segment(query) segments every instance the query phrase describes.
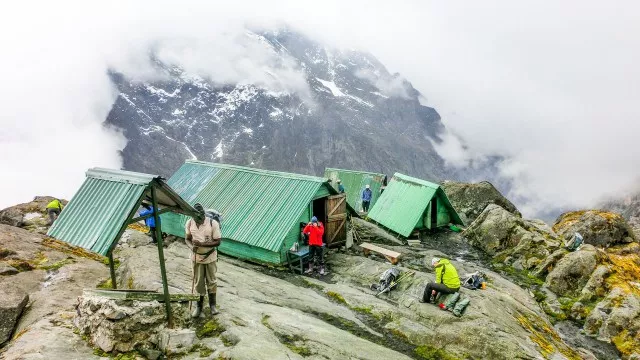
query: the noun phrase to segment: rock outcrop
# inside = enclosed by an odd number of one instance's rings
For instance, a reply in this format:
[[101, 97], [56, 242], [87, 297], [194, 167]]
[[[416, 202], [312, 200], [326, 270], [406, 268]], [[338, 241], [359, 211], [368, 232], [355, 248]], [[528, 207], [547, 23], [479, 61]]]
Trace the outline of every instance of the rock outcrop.
[[451, 181], [444, 181], [441, 185], [451, 203], [466, 224], [473, 222], [485, 209], [488, 206], [492, 204], [497, 205], [517, 216], [522, 216], [515, 206], [506, 198], [490, 183], [485, 181], [478, 183], [463, 183]]
[[[10, 225], [16, 227], [23, 227], [43, 234], [46, 233], [48, 227], [46, 207], [48, 203], [55, 199], [54, 197], [46, 196], [36, 196], [33, 201], [26, 203], [20, 204], [1, 210], [0, 211], [0, 224]], [[61, 201], [66, 207], [67, 201], [61, 199]]]
[[598, 257], [597, 250], [591, 245], [584, 245], [581, 250], [569, 253], [560, 260], [554, 268], [548, 275], [546, 279], [545, 285], [559, 296], [577, 296], [578, 294], [587, 283], [596, 268], [598, 262], [597, 257]]
[[535, 220], [525, 220], [494, 204], [490, 204], [462, 234], [473, 245], [482, 250], [487, 254], [495, 257], [497, 261], [504, 263], [518, 269], [533, 269], [541, 263], [554, 251], [559, 248], [560, 244], [552, 230], [542, 222]]
[[635, 236], [633, 231], [627, 222], [621, 215], [610, 212], [594, 210], [578, 211], [568, 212], [559, 216], [553, 227], [555, 232], [566, 239], [570, 238], [576, 232], [580, 233], [583, 237], [585, 243], [600, 247], [607, 247], [619, 244], [631, 243], [635, 241]]
[[28, 302], [29, 298], [28, 294], [17, 288], [5, 283], [0, 286], [0, 309], [0, 345], [10, 339], [19, 318]]

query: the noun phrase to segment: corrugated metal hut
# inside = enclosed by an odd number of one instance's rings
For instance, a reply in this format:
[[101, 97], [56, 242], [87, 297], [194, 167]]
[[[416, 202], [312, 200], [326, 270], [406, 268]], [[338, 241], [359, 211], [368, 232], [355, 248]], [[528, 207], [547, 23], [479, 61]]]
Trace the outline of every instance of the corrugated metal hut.
[[375, 221], [398, 234], [408, 237], [414, 229], [432, 229], [438, 227], [446, 226], [450, 223], [464, 225], [458, 214], [451, 204], [442, 188], [437, 184], [398, 173], [395, 173], [382, 195], [367, 215]]
[[[339, 195], [324, 178], [223, 164], [194, 161], [186, 161], [168, 181], [169, 185], [186, 200], [191, 204], [200, 203], [206, 208], [218, 210], [222, 215], [222, 232], [223, 240], [219, 250], [223, 253], [236, 257], [262, 263], [281, 264], [286, 262], [286, 252], [300, 237], [301, 225], [309, 222], [312, 216], [317, 216], [325, 225], [325, 242], [330, 246], [341, 244], [346, 241], [347, 211], [352, 212], [343, 195]], [[164, 231], [179, 237], [184, 237], [184, 227], [187, 217], [175, 214], [165, 214], [162, 218]]]
[[[192, 216], [196, 211], [174, 191], [159, 176], [119, 170], [94, 168], [87, 171], [85, 181], [47, 232], [48, 236], [108, 257], [110, 266], [112, 287], [116, 288], [116, 279], [112, 252], [127, 226], [142, 219], [153, 216], [158, 220], [161, 214], [171, 212]], [[171, 324], [170, 299], [164, 261], [161, 223], [156, 228], [156, 235], [160, 268], [162, 277], [164, 294], [156, 300], [164, 299], [169, 322]], [[152, 204], [155, 210], [152, 214], [140, 217], [135, 216], [143, 201]]]
[[372, 192], [372, 200], [369, 208], [373, 207], [373, 206], [380, 196], [380, 190], [386, 180], [385, 181], [386, 175], [378, 173], [362, 171], [349, 170], [333, 168], [325, 168], [324, 177], [330, 179], [333, 186], [336, 190], [338, 186], [337, 181], [339, 178], [345, 188], [345, 191], [349, 205], [358, 211], [362, 210], [362, 205], [361, 194], [366, 185], [370, 185]]

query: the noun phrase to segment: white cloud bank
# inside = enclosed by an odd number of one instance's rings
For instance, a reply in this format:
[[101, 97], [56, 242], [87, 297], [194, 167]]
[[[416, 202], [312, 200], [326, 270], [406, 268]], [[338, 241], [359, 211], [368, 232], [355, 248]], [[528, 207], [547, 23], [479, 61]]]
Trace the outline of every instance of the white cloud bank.
[[158, 75], [149, 73], [148, 54], [153, 48], [160, 57], [218, 81], [256, 82], [275, 89], [300, 90], [306, 86], [294, 66], [271, 56], [253, 42], [237, 41], [245, 25], [272, 26], [285, 23], [329, 44], [368, 51], [415, 86], [441, 114], [451, 133], [463, 137], [468, 153], [452, 134], [439, 150], [453, 163], [464, 164], [471, 159], [497, 153], [510, 157], [501, 167], [502, 174], [514, 178], [514, 195], [533, 195], [536, 201], [519, 204], [528, 216], [552, 206], [590, 206], [606, 193], [619, 191], [640, 176], [640, 146], [636, 145], [640, 129], [640, 108], [635, 104], [640, 95], [640, 24], [636, 18], [640, 4], [634, 1], [565, 3], [532, 1], [492, 1], [457, 3], [434, 1], [373, 2], [367, 1], [338, 2], [262, 1], [208, 2], [184, 1], [44, 2], [20, 1], [5, 5], [0, 16], [0, 33], [3, 49], [0, 65], [2, 111], [0, 115], [0, 167], [3, 171], [0, 207], [31, 199], [36, 193], [70, 197], [82, 181], [85, 169], [94, 166], [120, 167], [118, 152], [125, 144], [122, 136], [101, 126], [116, 95], [105, 74], [110, 66], [142, 78]]

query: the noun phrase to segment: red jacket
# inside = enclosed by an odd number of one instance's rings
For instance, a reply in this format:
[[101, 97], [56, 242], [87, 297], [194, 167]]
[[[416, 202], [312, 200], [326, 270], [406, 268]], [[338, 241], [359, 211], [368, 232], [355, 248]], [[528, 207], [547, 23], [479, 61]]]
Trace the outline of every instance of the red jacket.
[[309, 235], [309, 245], [319, 246], [323, 246], [323, 240], [324, 228], [322, 223], [318, 221], [318, 226], [316, 227], [311, 224], [306, 225], [302, 233]]

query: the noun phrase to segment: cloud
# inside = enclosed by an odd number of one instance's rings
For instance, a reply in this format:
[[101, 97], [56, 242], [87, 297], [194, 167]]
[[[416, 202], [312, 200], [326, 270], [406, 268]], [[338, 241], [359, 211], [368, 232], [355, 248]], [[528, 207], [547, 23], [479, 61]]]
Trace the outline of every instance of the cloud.
[[360, 78], [365, 79], [378, 88], [383, 95], [393, 97], [410, 98], [409, 91], [409, 83], [402, 77], [398, 74], [392, 75], [388, 75], [378, 74], [369, 69], [361, 69], [356, 71], [355, 75]]
[[[3, 194], [0, 207], [46, 193], [70, 198], [82, 180], [84, 171], [91, 166], [120, 166], [118, 151], [124, 146], [122, 135], [101, 125], [116, 95], [105, 73], [110, 67], [143, 78], [155, 75], [147, 64], [152, 49], [159, 58], [218, 81], [254, 82], [276, 89], [302, 89], [306, 85], [294, 65], [270, 55], [268, 48], [244, 37], [245, 27], [276, 28], [284, 23], [330, 46], [369, 51], [393, 73], [398, 72], [428, 99], [428, 105], [437, 108], [450, 132], [438, 149], [451, 163], [463, 166], [498, 153], [506, 158], [499, 164], [501, 176], [512, 179], [512, 197], [520, 199], [518, 205], [530, 216], [553, 206], [577, 207], [592, 206], [601, 196], [621, 191], [640, 176], [640, 147], [636, 145], [640, 127], [640, 108], [634, 104], [640, 96], [640, 41], [640, 24], [636, 19], [640, 3], [625, 0], [609, 6], [593, 1], [581, 1], [579, 12], [572, 3], [530, 1], [459, 3], [434, 1], [368, 2], [237, 1], [231, 2], [163, 1], [63, 2], [13, 2], [5, 6], [0, 17], [0, 33], [3, 38], [3, 55], [0, 59], [2, 109], [0, 142]], [[378, 79], [371, 78], [382, 90], [403, 93], [401, 77], [378, 85]]]

